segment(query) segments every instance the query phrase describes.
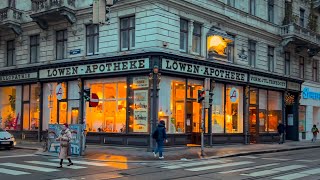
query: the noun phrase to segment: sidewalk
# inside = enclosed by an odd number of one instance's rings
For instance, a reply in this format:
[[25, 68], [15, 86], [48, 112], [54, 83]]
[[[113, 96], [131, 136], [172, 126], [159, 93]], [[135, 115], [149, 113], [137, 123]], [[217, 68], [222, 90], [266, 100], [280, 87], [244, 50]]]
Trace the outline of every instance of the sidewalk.
[[[314, 148], [320, 148], [320, 142], [312, 143], [309, 141], [289, 141], [284, 144], [255, 144], [245, 145], [241, 144], [227, 145], [217, 145], [210, 147], [206, 147], [204, 150], [205, 154], [205, 158], [212, 158], [231, 157], [236, 156], [257, 154], [277, 152], [294, 150]], [[87, 159], [103, 161], [120, 162], [140, 162], [145, 161], [156, 160], [151, 152], [147, 152], [147, 147], [131, 147], [115, 146], [93, 145], [87, 145], [85, 156], [81, 157]], [[170, 147], [164, 149], [165, 160], [178, 160], [193, 159], [197, 159], [201, 158], [200, 153], [200, 147], [185, 147]], [[17, 148], [38, 150], [37, 154], [51, 156], [56, 156], [56, 154], [48, 153], [43, 153], [41, 147], [41, 143], [35, 142], [21, 141], [17, 143]]]

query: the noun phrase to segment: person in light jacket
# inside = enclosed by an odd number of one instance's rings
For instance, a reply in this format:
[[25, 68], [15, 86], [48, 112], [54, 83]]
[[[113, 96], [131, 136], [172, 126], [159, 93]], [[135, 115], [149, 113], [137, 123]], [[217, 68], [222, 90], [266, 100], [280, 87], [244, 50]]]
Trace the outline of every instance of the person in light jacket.
[[59, 151], [60, 166], [56, 167], [58, 168], [62, 168], [63, 160], [64, 159], [68, 159], [69, 163], [68, 166], [74, 165], [73, 164], [70, 157], [71, 153], [70, 140], [71, 142], [71, 132], [69, 128], [67, 123], [65, 123], [62, 128], [62, 130], [59, 136], [56, 140], [60, 142], [60, 153]]

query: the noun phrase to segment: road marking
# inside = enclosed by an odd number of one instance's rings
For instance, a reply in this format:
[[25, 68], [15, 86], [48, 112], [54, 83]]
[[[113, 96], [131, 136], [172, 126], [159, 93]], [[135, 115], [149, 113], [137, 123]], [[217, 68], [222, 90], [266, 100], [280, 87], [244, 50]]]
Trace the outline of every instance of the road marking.
[[12, 175], [26, 175], [31, 173], [26, 172], [13, 170], [2, 168], [0, 168], [0, 173]]
[[190, 167], [202, 165], [213, 164], [221, 163], [225, 163], [227, 161], [217, 160], [204, 160], [199, 162], [183, 163], [175, 165], [161, 167], [161, 168], [170, 169], [177, 169], [181, 168]]
[[25, 154], [23, 155], [19, 155], [5, 156], [0, 156], [1, 160], [3, 158], [10, 158], [23, 157], [27, 157], [38, 156], [34, 154]]
[[254, 163], [255, 162], [247, 161], [241, 161], [243, 162], [238, 162], [228, 163], [216, 165], [208, 166], [200, 167], [196, 168], [186, 169], [184, 170], [191, 171], [200, 171], [209, 170], [221, 168], [228, 167], [243, 165], [248, 164]]
[[224, 174], [232, 173], [237, 172], [250, 170], [255, 169], [266, 167], [278, 165], [281, 163], [273, 163], [271, 164], [267, 164], [259, 166], [245, 168], [232, 170], [228, 171], [219, 172], [219, 173]]
[[267, 170], [259, 171], [248, 174], [240, 174], [242, 175], [255, 177], [268, 175], [275, 174], [280, 172], [292, 170], [297, 169], [304, 167], [307, 167], [303, 165], [289, 165], [291, 166], [287, 166], [271, 169], [272, 170]]
[[[85, 165], [98, 166], [100, 167], [111, 166], [105, 163], [93, 162], [83, 161], [79, 161], [73, 160], [75, 161], [71, 161], [75, 164], [80, 164]], [[60, 159], [50, 159], [50, 161], [59, 162], [60, 162]]]
[[297, 160], [295, 161], [302, 162], [315, 162], [317, 160]]
[[[39, 161], [25, 161], [25, 162], [34, 164], [41, 165], [52, 166], [56, 167], [59, 165], [56, 163], [45, 162]], [[64, 168], [75, 169], [83, 169], [88, 167], [81, 166], [77, 166], [73, 165], [71, 166], [64, 166]]]
[[320, 168], [314, 168], [316, 169], [312, 169], [304, 171], [298, 173], [290, 174], [286, 175], [273, 178], [273, 179], [282, 180], [292, 180], [304, 177], [311, 175], [320, 174]]
[[27, 169], [36, 171], [47, 172], [53, 172], [58, 171], [57, 169], [47, 168], [46, 168], [35, 166], [21, 164], [11, 163], [0, 163], [0, 166], [2, 166], [14, 167], [18, 168]]
[[238, 157], [243, 158], [256, 159], [260, 157], [253, 156], [247, 155], [249, 156], [240, 156]]
[[274, 158], [262, 158], [260, 159], [268, 160], [272, 160], [285, 161], [289, 161], [290, 159]]

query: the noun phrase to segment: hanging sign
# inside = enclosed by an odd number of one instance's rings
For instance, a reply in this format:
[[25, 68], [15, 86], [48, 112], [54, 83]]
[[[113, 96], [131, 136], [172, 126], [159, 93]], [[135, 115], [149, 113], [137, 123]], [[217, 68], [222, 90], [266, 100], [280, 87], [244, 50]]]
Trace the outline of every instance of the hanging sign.
[[238, 101], [239, 97], [239, 93], [238, 89], [234, 88], [233, 87], [230, 91], [230, 100], [232, 103], [236, 103]]
[[89, 103], [89, 107], [94, 107], [98, 106], [99, 102], [99, 98], [97, 94], [96, 93], [92, 93]]
[[63, 90], [62, 85], [63, 84], [59, 83], [56, 88], [56, 96], [58, 100], [61, 100], [63, 97]]

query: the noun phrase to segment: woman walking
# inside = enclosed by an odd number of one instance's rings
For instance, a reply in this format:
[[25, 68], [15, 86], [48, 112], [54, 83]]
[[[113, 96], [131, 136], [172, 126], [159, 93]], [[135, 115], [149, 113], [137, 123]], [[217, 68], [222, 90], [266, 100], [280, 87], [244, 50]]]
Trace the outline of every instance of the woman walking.
[[69, 163], [68, 166], [74, 165], [73, 164], [70, 158], [71, 152], [70, 143], [71, 137], [71, 133], [68, 127], [68, 125], [69, 124], [65, 123], [62, 128], [62, 130], [59, 136], [59, 137], [55, 140], [60, 141], [60, 153], [59, 151], [60, 166], [56, 167], [58, 168], [62, 168], [63, 159], [68, 159]]

